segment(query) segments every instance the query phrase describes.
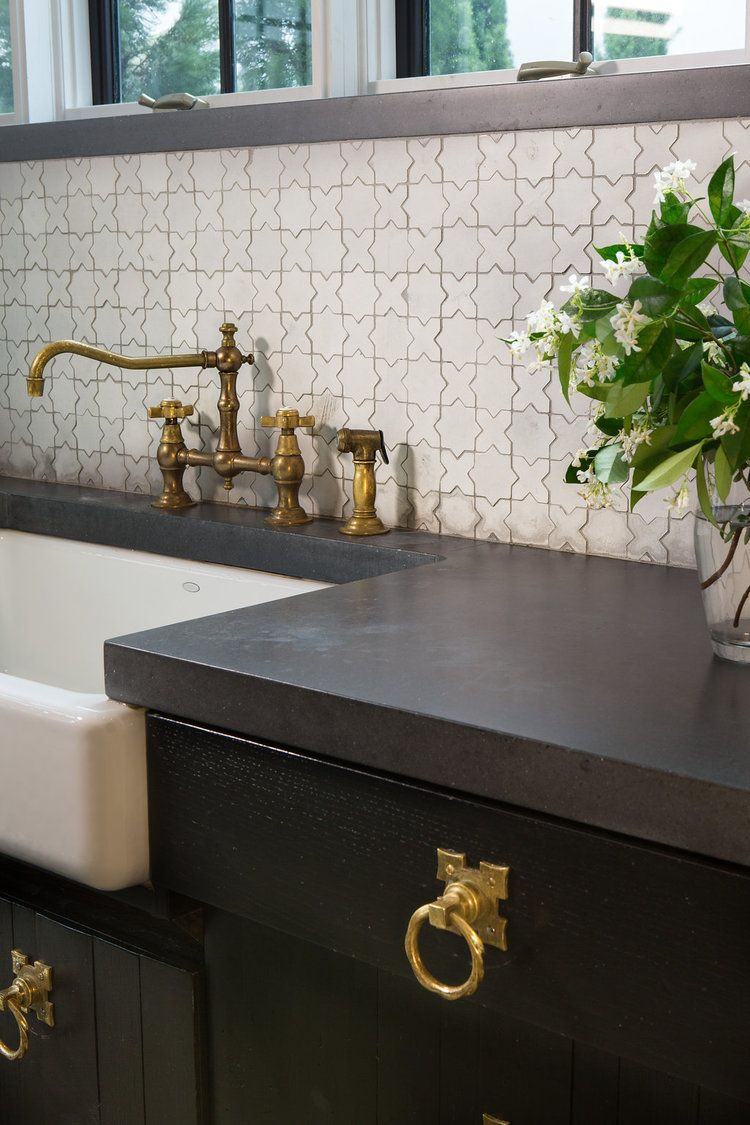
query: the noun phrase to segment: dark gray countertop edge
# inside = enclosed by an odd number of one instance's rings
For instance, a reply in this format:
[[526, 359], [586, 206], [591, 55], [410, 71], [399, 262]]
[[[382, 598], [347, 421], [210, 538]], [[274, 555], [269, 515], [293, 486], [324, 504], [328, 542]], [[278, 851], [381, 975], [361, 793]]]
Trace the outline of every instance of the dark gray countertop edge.
[[[106, 643], [107, 689], [110, 697], [280, 746], [286, 746], [459, 792], [512, 805], [643, 840], [750, 867], [750, 840], [747, 793], [724, 786], [587, 754], [576, 749], [527, 740], [427, 716], [306, 689], [138, 649], [116, 641]], [[486, 768], [489, 753], [494, 766]]]
[[412, 91], [342, 98], [288, 101], [197, 111], [93, 118], [0, 128], [0, 162], [183, 150], [233, 148], [375, 138], [473, 133], [719, 118], [750, 115], [750, 65], [734, 65], [601, 76], [575, 80], [517, 83]]

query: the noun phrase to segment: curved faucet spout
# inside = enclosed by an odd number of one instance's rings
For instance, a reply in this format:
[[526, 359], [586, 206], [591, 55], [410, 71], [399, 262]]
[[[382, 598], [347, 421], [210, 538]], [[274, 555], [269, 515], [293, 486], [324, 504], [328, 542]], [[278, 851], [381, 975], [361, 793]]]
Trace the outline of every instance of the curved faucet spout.
[[27, 390], [30, 397], [41, 397], [44, 389], [44, 369], [51, 359], [60, 354], [67, 353], [77, 355], [100, 362], [105, 362], [120, 368], [131, 370], [162, 369], [184, 367], [206, 367], [215, 366], [216, 360], [215, 353], [203, 352], [190, 354], [132, 357], [121, 355], [110, 350], [89, 345], [72, 340], [60, 340], [45, 345], [34, 357], [27, 378]]

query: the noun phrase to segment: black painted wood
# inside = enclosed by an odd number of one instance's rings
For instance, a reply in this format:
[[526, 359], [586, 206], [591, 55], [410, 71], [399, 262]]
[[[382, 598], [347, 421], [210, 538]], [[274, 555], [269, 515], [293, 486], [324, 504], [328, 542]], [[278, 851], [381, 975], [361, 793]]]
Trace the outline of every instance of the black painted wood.
[[[14, 948], [52, 965], [56, 1025], [52, 1029], [30, 1018], [30, 1050], [21, 1062], [9, 1064], [0, 1059], [0, 1122], [15, 1125], [204, 1125], [205, 1082], [202, 1025], [202, 949], [173, 924], [121, 902], [6, 859], [0, 863], [0, 987], [11, 980], [10, 950]], [[0, 1034], [17, 1043], [14, 1021], [4, 1016], [0, 1018]], [[24, 902], [10, 901], [16, 891]]]
[[369, 967], [214, 910], [206, 918], [206, 948], [210, 1043], [211, 1105], [213, 1125], [304, 1123], [308, 1125], [351, 1124], [376, 1125], [377, 989], [376, 973]]
[[[152, 715], [148, 722], [153, 877], [172, 889], [409, 978], [402, 940], [411, 911], [436, 896], [435, 849], [439, 845], [467, 852], [472, 863], [483, 859], [511, 864], [508, 955], [489, 950], [480, 1002], [530, 1023], [750, 1101], [746, 1044], [750, 991], [747, 937], [750, 920], [750, 880], [748, 874], [478, 802], [465, 800]], [[449, 980], [466, 975], [462, 942], [426, 928], [423, 951], [431, 964]]]
[[201, 1008], [200, 982], [195, 974], [185, 973], [171, 965], [141, 957], [140, 969], [145, 1117], [145, 1125], [199, 1125], [204, 1117], [205, 1076], [203, 1072], [203, 1056], [200, 1038]]
[[127, 1121], [142, 1122], [145, 1117], [139, 958], [113, 944], [99, 941], [93, 943], [97, 1026], [97, 1055], [100, 1086], [100, 1111], [101, 1125], [121, 1125]]
[[214, 1125], [276, 1125], [288, 1121], [319, 1125], [480, 1125], [484, 1112], [519, 1125], [631, 1125], [749, 1125], [750, 1107], [549, 1032], [471, 1002], [450, 1005], [432, 996], [416, 994], [407, 980], [218, 910], [207, 911], [208, 1000], [211, 1013], [211, 1105]]

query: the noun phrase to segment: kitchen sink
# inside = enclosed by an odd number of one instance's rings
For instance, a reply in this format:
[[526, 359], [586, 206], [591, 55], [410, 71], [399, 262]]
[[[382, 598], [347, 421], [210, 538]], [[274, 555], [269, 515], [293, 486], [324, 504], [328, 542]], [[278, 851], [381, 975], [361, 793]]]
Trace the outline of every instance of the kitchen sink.
[[144, 712], [108, 699], [104, 692], [103, 643], [108, 638], [326, 588], [330, 584], [230, 566], [190, 562], [163, 556], [11, 530], [0, 530], [0, 851], [103, 890], [115, 890], [143, 882], [149, 877]]

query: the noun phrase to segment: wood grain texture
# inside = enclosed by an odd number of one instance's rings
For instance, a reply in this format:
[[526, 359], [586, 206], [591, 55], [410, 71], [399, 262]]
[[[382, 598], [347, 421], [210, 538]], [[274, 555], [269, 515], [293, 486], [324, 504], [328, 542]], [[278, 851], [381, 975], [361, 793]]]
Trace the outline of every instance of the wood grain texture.
[[[489, 950], [479, 1001], [527, 1022], [750, 1101], [750, 1078], [746, 1050], [750, 987], [747, 934], [750, 929], [750, 878], [747, 873], [534, 817], [515, 810], [464, 799], [160, 717], [149, 718], [149, 780], [153, 877], [169, 888], [397, 974], [410, 976], [401, 945], [411, 911], [436, 897], [435, 849], [439, 846], [467, 852], [471, 863], [483, 859], [511, 864], [508, 955]], [[454, 981], [467, 972], [463, 944], [449, 935], [425, 932], [424, 953], [433, 970]]]
[[140, 966], [138, 957], [110, 943], [94, 942], [94, 963], [97, 1033], [97, 1056], [100, 1087], [100, 1125], [127, 1125], [129, 1121], [141, 1123], [145, 1120], [143, 1061], [140, 991]]

